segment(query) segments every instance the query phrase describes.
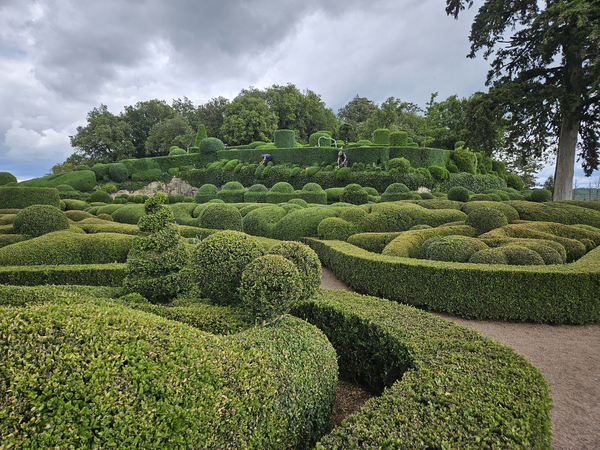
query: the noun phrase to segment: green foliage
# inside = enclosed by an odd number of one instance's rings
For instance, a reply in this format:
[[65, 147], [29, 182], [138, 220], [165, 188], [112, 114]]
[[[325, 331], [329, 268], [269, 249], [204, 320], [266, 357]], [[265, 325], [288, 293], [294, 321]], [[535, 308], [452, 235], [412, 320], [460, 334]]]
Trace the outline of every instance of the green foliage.
[[478, 235], [489, 232], [494, 229], [502, 227], [508, 224], [507, 217], [498, 209], [490, 207], [482, 207], [474, 210], [468, 214], [465, 220], [465, 225], [471, 226], [476, 229]]
[[207, 138], [201, 141], [199, 145], [199, 150], [201, 154], [205, 155], [209, 155], [217, 153], [217, 152], [226, 149], [223, 143], [220, 139], [211, 137], [212, 138]]
[[[331, 147], [332, 143], [331, 139], [327, 139], [332, 137], [332, 133], [328, 131], [318, 131], [311, 134], [308, 141], [310, 147]], [[323, 137], [323, 140], [318, 138]]]
[[244, 202], [249, 203], [266, 203], [266, 197], [268, 190], [264, 185], [260, 184], [253, 184], [244, 194]]
[[423, 259], [439, 261], [444, 261], [466, 263], [476, 253], [489, 247], [484, 242], [478, 239], [466, 236], [456, 235], [448, 236], [437, 236], [424, 242], [422, 246], [422, 255]]
[[552, 192], [548, 190], [544, 189], [533, 189], [529, 197], [529, 200], [535, 202], [541, 203], [548, 202], [552, 200]]
[[157, 168], [158, 169], [150, 169], [133, 173], [131, 176], [132, 181], [137, 182], [144, 182], [159, 181], [163, 174], [162, 170]]
[[272, 235], [273, 229], [276, 223], [280, 221], [286, 214], [286, 210], [279, 206], [275, 205], [269, 205], [264, 207], [258, 208], [248, 212], [243, 218], [242, 223], [244, 232], [254, 236], [260, 236], [270, 238]]
[[401, 194], [405, 194], [409, 192], [408, 187], [402, 183], [392, 183], [387, 187], [385, 191], [381, 196], [381, 202], [388, 202], [401, 200]]
[[291, 148], [295, 147], [295, 134], [294, 130], [277, 129], [274, 133], [274, 144], [276, 148]]
[[407, 133], [403, 131], [396, 131], [389, 134], [389, 143], [390, 147], [401, 147], [407, 145], [407, 143], [408, 133]]
[[239, 145], [248, 144], [254, 141], [264, 141], [268, 142], [272, 141], [274, 132], [277, 128], [277, 118], [274, 113], [270, 111], [268, 106], [262, 99], [249, 95], [242, 95], [237, 97], [229, 104], [225, 108], [223, 114], [223, 124], [220, 129], [223, 139], [230, 145]]
[[[507, 218], [508, 223], [512, 223], [520, 219], [520, 217], [518, 212], [515, 208], [508, 204], [500, 202], [494, 202], [490, 200], [481, 200], [474, 203], [473, 201], [474, 195], [469, 202], [462, 205], [461, 210], [468, 215], [476, 210], [484, 208], [493, 208], [499, 210]], [[484, 195], [483, 193], [478, 195]]]
[[323, 190], [319, 184], [315, 183], [306, 183], [303, 187], [301, 191], [296, 192], [299, 199], [306, 201], [307, 203], [320, 204], [327, 204], [327, 193]]
[[448, 200], [463, 202], [468, 202], [470, 198], [470, 194], [468, 189], [464, 187], [460, 186], [453, 186], [448, 192], [448, 197], [447, 195]]
[[81, 171], [62, 173], [24, 181], [19, 183], [19, 186], [53, 188], [59, 185], [70, 185], [75, 189], [79, 191], [91, 191], [96, 184], [96, 176], [90, 169]]
[[217, 198], [218, 189], [215, 185], [211, 184], [203, 184], [199, 189], [195, 195], [194, 202], [198, 204], [205, 203], [213, 199]]
[[120, 207], [115, 210], [110, 214], [114, 221], [120, 223], [124, 224], [137, 225], [141, 217], [145, 215], [145, 210], [143, 204], [144, 200], [142, 196], [139, 196], [139, 201], [136, 201], [135, 204], [128, 204]]
[[169, 156], [173, 156], [186, 155], [187, 153], [187, 151], [183, 149], [176, 146], [174, 146], [170, 148], [169, 152]]
[[437, 166], [430, 166], [428, 169], [430, 173], [436, 181], [437, 180], [449, 180], [451, 177], [450, 172], [445, 167]]
[[390, 145], [390, 138], [391, 134], [389, 130], [385, 129], [376, 129], [373, 133], [373, 143], [376, 145], [383, 145], [387, 146]]
[[350, 222], [338, 217], [332, 217], [322, 220], [318, 227], [318, 235], [320, 239], [345, 241], [352, 235], [358, 232], [357, 224]]
[[87, 198], [88, 203], [96, 202], [100, 202], [110, 204], [113, 200], [111, 196], [106, 192], [102, 190], [97, 190], [92, 193], [88, 199]]
[[401, 174], [405, 174], [410, 172], [412, 168], [411, 167], [410, 161], [405, 158], [394, 158], [388, 161], [388, 170], [391, 172]]
[[207, 138], [207, 133], [206, 128], [204, 124], [200, 123], [198, 127], [194, 143], [194, 147], [199, 147], [201, 141]]
[[64, 212], [55, 207], [48, 205], [33, 205], [25, 208], [16, 215], [13, 222], [13, 228], [16, 233], [32, 237], [38, 237], [45, 234], [69, 228], [69, 220]]
[[339, 211], [333, 207], [324, 207], [303, 208], [290, 212], [275, 224], [272, 231], [272, 238], [282, 240], [299, 240], [303, 237], [309, 236], [316, 237], [318, 234], [318, 226], [321, 221], [328, 217], [336, 217]]
[[[491, 447], [520, 448], [525, 441], [538, 448], [550, 448], [550, 411], [551, 404], [547, 384], [537, 369], [515, 352], [470, 330], [447, 326], [447, 322], [398, 303], [341, 291], [324, 291], [321, 297], [299, 307], [294, 313], [324, 330], [337, 352], [341, 378], [359, 380], [381, 391], [387, 387], [381, 397], [364, 405], [361, 411], [347, 419], [344, 426], [338, 427], [320, 441], [317, 447], [321, 449], [397, 448], [404, 443], [420, 442], [423, 447], [433, 448], [440, 445], [440, 438], [451, 448], [474, 448]], [[516, 417], [502, 415], [507, 407], [514, 411], [521, 411]], [[506, 376], [505, 367], [511, 367], [511, 376]], [[461, 365], [460, 371], [454, 370], [458, 360]], [[498, 424], [497, 417], [503, 417], [502, 423]], [[473, 417], [472, 411], [482, 412]], [[430, 281], [422, 284], [428, 289]]]
[[[133, 236], [114, 233], [101, 233], [89, 235], [80, 231], [79, 233], [67, 230], [46, 233], [39, 237], [0, 248], [0, 265], [9, 266], [52, 265], [97, 264], [125, 263]], [[80, 282], [84, 283], [85, 277], [79, 277]]]
[[360, 185], [356, 184], [350, 184], [345, 187], [340, 196], [340, 201], [356, 205], [364, 204], [368, 203], [368, 194]]
[[357, 141], [357, 143], [356, 143], [358, 147], [368, 147], [372, 145], [372, 143], [370, 140], [364, 139], [360, 139], [362, 140]]
[[238, 231], [228, 230], [213, 234], [204, 239], [192, 250], [191, 261], [191, 279], [199, 293], [203, 296], [218, 304], [229, 305], [240, 304], [239, 289], [242, 273], [246, 265], [264, 253], [258, 241], [253, 237]]
[[514, 174], [508, 174], [507, 177], [507, 186], [513, 188], [518, 191], [522, 191], [524, 187], [524, 183], [523, 179], [519, 176]]
[[292, 185], [286, 182], [277, 182], [266, 195], [266, 202], [271, 203], [278, 204], [283, 202], [287, 202], [292, 199], [297, 197], [296, 191], [294, 189]]
[[9, 183], [15, 183], [17, 182], [17, 178], [15, 176], [8, 172], [0, 172], [0, 186], [3, 186]]
[[469, 261], [469, 262], [477, 264], [492, 264], [515, 265], [524, 265], [528, 266], [545, 265], [543, 258], [535, 251], [523, 246], [504, 246], [483, 250], [473, 255]]
[[280, 255], [268, 254], [255, 259], [248, 264], [242, 273], [239, 291], [243, 306], [249, 311], [252, 316], [259, 320], [270, 321], [290, 312], [291, 308], [297, 304], [302, 291], [298, 271], [293, 263]]
[[477, 163], [477, 155], [465, 147], [457, 147], [454, 152], [453, 159], [459, 171], [474, 174], [476, 173]]
[[166, 119], [155, 124], [151, 128], [145, 143], [146, 154], [150, 156], [164, 156], [169, 155], [169, 151], [172, 146], [184, 146], [186, 149], [192, 145], [195, 138], [193, 130], [185, 118], [180, 115], [175, 115], [174, 117]]
[[125, 182], [128, 178], [128, 174], [127, 169], [125, 165], [121, 163], [116, 163], [109, 166], [108, 173], [111, 179], [117, 183], [121, 183]]
[[208, 203], [198, 217], [198, 226], [202, 228], [225, 230], [231, 230], [242, 231], [242, 216], [238, 209], [228, 204]]

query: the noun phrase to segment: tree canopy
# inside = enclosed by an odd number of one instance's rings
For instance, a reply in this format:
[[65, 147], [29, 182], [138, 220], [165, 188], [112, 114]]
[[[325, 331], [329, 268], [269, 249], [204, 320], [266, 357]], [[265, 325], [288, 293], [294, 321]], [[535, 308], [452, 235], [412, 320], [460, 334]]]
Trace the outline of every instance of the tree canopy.
[[[540, 157], [549, 151], [556, 153], [553, 200], [571, 199], [575, 159], [577, 154], [587, 176], [598, 169], [599, 158], [600, 108], [600, 2], [593, 0], [520, 0], [508, 2], [499, 0], [485, 0], [474, 19], [469, 38], [471, 45], [470, 58], [482, 49], [485, 60], [493, 56], [486, 83], [491, 86], [489, 94], [498, 100], [497, 108], [510, 120], [505, 144], [514, 152], [519, 152], [526, 157]], [[447, 0], [446, 13], [456, 18], [462, 10], [473, 5], [474, 0]]]

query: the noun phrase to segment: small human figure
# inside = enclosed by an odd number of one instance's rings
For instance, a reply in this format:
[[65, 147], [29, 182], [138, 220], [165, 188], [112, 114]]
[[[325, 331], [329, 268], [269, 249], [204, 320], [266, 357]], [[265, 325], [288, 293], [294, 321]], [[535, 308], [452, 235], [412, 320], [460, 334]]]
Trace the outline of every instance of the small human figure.
[[262, 161], [260, 163], [261, 165], [265, 165], [269, 162], [273, 160], [272, 155], [268, 154], [261, 154], [261, 157], [263, 157]]
[[348, 160], [347, 156], [344, 152], [340, 151], [339, 150], [337, 162], [337, 166], [338, 168], [343, 167], [347, 167], [348, 165]]

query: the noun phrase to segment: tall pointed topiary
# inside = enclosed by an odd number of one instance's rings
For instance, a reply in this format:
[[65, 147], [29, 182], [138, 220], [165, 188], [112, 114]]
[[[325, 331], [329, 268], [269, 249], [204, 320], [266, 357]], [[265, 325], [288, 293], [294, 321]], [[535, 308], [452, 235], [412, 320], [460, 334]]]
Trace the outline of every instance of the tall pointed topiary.
[[205, 139], [207, 138], [207, 134], [206, 129], [204, 124], [200, 123], [198, 127], [194, 144], [194, 147], [199, 147], [200, 142]]
[[172, 210], [164, 205], [167, 201], [167, 195], [158, 193], [153, 197], [145, 201], [145, 215], [141, 217], [138, 222], [140, 233], [134, 240], [127, 259], [126, 278], [123, 285], [127, 293], [136, 292], [153, 302], [167, 302], [183, 291], [185, 285], [182, 273], [188, 259], [185, 240], [172, 222], [174, 218]]

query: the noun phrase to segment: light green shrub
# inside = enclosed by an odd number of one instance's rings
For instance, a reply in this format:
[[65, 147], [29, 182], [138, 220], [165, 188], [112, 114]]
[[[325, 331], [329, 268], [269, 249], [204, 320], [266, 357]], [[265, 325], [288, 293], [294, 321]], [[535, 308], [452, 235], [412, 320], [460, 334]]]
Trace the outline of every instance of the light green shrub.
[[15, 217], [13, 223], [13, 228], [16, 233], [26, 235], [32, 237], [37, 237], [49, 233], [69, 228], [69, 220], [64, 212], [55, 207], [48, 205], [32, 205], [19, 212]]

